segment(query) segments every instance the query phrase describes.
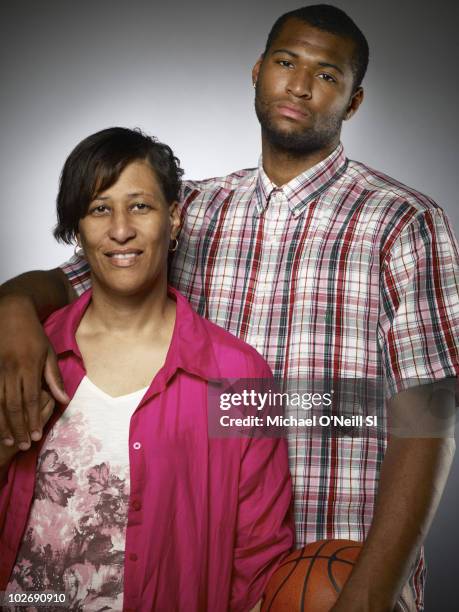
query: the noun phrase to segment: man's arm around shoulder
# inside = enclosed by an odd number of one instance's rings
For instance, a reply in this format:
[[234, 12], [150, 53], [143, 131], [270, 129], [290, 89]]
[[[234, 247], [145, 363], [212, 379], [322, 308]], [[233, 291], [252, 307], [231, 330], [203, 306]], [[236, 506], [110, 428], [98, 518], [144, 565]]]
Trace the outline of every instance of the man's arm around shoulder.
[[44, 380], [55, 400], [64, 403], [69, 401], [64, 390], [55, 355], [43, 330], [41, 321], [54, 311], [68, 304], [75, 298], [75, 294], [67, 278], [60, 268], [47, 271], [34, 271], [23, 274], [4, 283], [0, 288], [0, 337], [2, 341], [0, 347], [0, 442], [12, 447], [16, 441], [20, 450], [28, 450], [31, 440], [41, 439], [43, 424], [40, 417], [40, 402], [42, 385]]

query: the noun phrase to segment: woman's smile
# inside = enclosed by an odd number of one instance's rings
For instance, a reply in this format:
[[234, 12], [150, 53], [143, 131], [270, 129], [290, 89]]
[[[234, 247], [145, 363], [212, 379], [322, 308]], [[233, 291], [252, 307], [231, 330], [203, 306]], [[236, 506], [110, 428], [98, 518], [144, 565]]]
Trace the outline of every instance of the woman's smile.
[[135, 266], [144, 251], [137, 249], [127, 249], [125, 250], [112, 250], [105, 253], [105, 255], [108, 259], [111, 265], [115, 267], [122, 268], [126, 268]]

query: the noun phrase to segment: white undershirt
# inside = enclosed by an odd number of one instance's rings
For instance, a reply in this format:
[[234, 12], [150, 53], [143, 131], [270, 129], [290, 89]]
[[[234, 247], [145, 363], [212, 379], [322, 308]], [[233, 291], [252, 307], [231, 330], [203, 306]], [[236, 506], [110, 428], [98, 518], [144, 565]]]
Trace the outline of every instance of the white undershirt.
[[72, 419], [74, 413], [85, 412], [91, 434], [102, 442], [103, 447], [100, 458], [114, 465], [129, 466], [129, 450], [128, 446], [130, 418], [140, 402], [148, 387], [136, 391], [123, 396], [113, 397], [108, 394], [95, 385], [86, 375], [81, 382], [72, 400], [60, 420], [64, 422]]

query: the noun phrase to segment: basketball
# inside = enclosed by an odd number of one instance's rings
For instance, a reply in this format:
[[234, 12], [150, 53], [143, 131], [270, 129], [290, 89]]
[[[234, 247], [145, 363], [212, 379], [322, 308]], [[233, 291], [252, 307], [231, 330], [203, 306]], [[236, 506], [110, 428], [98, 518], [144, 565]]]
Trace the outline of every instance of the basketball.
[[329, 612], [351, 572], [362, 547], [362, 543], [349, 540], [342, 540], [334, 539], [317, 541], [295, 551], [285, 558], [270, 580], [265, 591], [261, 612]]

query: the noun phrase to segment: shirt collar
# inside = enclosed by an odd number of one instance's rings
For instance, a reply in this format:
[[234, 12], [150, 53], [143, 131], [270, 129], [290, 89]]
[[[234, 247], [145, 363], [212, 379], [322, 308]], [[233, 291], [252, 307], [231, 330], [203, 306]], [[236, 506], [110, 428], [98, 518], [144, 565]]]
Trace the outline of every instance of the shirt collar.
[[[169, 296], [176, 301], [176, 318], [170, 346], [166, 358], [164, 366], [155, 378], [155, 390], [160, 391], [179, 368], [206, 381], [222, 378], [216, 357], [213, 350], [207, 322], [194, 312], [187, 300], [175, 289], [169, 286], [168, 291]], [[46, 331], [55, 351], [58, 356], [71, 352], [82, 360], [75, 336], [78, 327], [92, 296], [92, 290], [88, 289], [78, 300], [53, 314], [47, 321], [45, 325]]]
[[273, 192], [280, 191], [285, 195], [291, 212], [295, 217], [301, 215], [309, 203], [317, 197], [342, 175], [347, 166], [347, 159], [344, 153], [343, 145], [340, 143], [336, 149], [326, 158], [285, 184], [281, 187], [276, 187], [269, 178], [264, 170], [260, 158], [258, 177], [256, 187], [256, 209], [259, 216], [269, 204]]

